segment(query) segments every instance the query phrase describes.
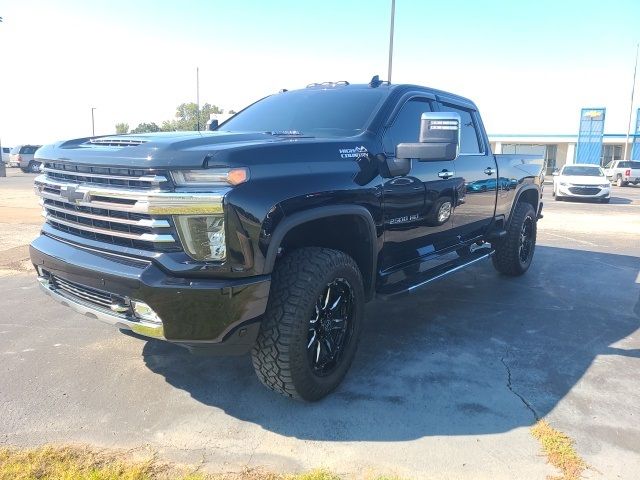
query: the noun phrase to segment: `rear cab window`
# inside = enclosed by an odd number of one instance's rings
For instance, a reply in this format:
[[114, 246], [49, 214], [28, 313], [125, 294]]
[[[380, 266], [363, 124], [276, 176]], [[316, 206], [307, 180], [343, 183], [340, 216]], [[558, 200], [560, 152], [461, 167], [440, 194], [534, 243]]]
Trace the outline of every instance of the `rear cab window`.
[[34, 154], [38, 147], [34, 146], [24, 146], [20, 149], [20, 153], [23, 154]]

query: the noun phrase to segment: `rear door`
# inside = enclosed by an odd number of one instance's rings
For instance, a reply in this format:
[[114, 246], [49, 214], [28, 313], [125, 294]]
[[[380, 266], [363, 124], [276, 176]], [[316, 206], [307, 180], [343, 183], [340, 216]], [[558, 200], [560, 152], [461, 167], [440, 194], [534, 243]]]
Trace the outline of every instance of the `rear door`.
[[[451, 231], [454, 208], [453, 202], [455, 183], [454, 165], [452, 161], [422, 162], [414, 160], [409, 175], [384, 180], [383, 200], [385, 234], [380, 266], [383, 271], [407, 267], [416, 271], [422, 258], [456, 243]], [[383, 138], [384, 151], [387, 156], [395, 157], [395, 148], [400, 143], [417, 142], [419, 138], [420, 118], [422, 113], [433, 111], [435, 98], [419, 94], [407, 94], [387, 121], [387, 125]]]
[[472, 105], [464, 105], [452, 102], [441, 101], [438, 108], [442, 111], [459, 113], [461, 120], [461, 136], [460, 153], [454, 164], [456, 175], [461, 181], [463, 185], [459, 192], [453, 227], [460, 241], [464, 241], [483, 235], [494, 217], [497, 195], [497, 190], [510, 184], [508, 179], [498, 178], [498, 174], [496, 160], [485, 141], [485, 137], [478, 113]]

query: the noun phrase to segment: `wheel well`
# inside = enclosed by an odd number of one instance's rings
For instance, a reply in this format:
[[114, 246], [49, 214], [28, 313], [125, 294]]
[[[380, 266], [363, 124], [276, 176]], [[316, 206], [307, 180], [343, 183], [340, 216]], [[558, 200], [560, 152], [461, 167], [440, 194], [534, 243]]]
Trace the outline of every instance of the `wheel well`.
[[537, 189], [528, 189], [522, 193], [518, 199], [518, 202], [522, 202], [531, 204], [535, 212], [537, 213], [539, 199], [539, 195]]
[[281, 251], [285, 254], [293, 250], [305, 247], [323, 247], [342, 251], [354, 259], [362, 275], [366, 298], [370, 299], [373, 291], [374, 283], [373, 275], [374, 271], [373, 256], [375, 238], [371, 238], [370, 229], [365, 219], [358, 215], [347, 215], [341, 215], [314, 219], [295, 226], [288, 231], [280, 244]]

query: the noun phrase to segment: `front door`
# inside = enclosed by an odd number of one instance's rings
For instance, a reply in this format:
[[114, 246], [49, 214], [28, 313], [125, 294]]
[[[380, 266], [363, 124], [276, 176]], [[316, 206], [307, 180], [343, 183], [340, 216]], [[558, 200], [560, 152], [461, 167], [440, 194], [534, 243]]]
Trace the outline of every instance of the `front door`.
[[[457, 243], [451, 229], [454, 212], [455, 187], [458, 182], [453, 161], [424, 162], [413, 160], [410, 173], [406, 176], [387, 179], [384, 183], [383, 195], [384, 225], [384, 244], [381, 254], [380, 265], [382, 272], [382, 284], [389, 284], [404, 280], [409, 275], [422, 272], [427, 268], [423, 264], [427, 256]], [[395, 156], [395, 146], [400, 143], [417, 142], [419, 137], [420, 119], [422, 113], [432, 111], [432, 103], [430, 99], [417, 96], [407, 100], [392, 119], [383, 139], [385, 153], [389, 156]]]
[[461, 117], [460, 134], [460, 152], [458, 158], [454, 161], [456, 174], [461, 180], [464, 186], [460, 190], [453, 225], [455, 232], [461, 242], [483, 235], [494, 217], [497, 195], [499, 188], [507, 188], [511, 184], [507, 179], [499, 178], [495, 158], [490, 151], [489, 146], [485, 144], [477, 115], [473, 110], [441, 102], [439, 110], [458, 113]]

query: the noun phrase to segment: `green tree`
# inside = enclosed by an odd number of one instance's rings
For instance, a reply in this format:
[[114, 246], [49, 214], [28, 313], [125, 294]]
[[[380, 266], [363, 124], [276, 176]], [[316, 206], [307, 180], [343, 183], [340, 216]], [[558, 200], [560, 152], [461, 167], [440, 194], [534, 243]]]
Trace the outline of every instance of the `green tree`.
[[235, 110], [231, 109], [228, 113], [231, 115], [235, 115], [237, 112]]
[[209, 119], [211, 114], [223, 114], [224, 110], [214, 105], [207, 103], [201, 106], [199, 112], [196, 104], [191, 102], [182, 104], [177, 107], [175, 116], [175, 120], [162, 122], [162, 131], [193, 131], [198, 129], [198, 121], [200, 126], [200, 130], [204, 129], [206, 123]]
[[115, 126], [117, 135], [118, 134], [127, 134], [129, 131], [129, 126], [127, 123], [121, 122], [122, 123], [117, 123]]
[[131, 130], [132, 135], [133, 134], [140, 133], [159, 132], [161, 130], [159, 126], [154, 122], [150, 122], [152, 123], [140, 123], [135, 129]]

